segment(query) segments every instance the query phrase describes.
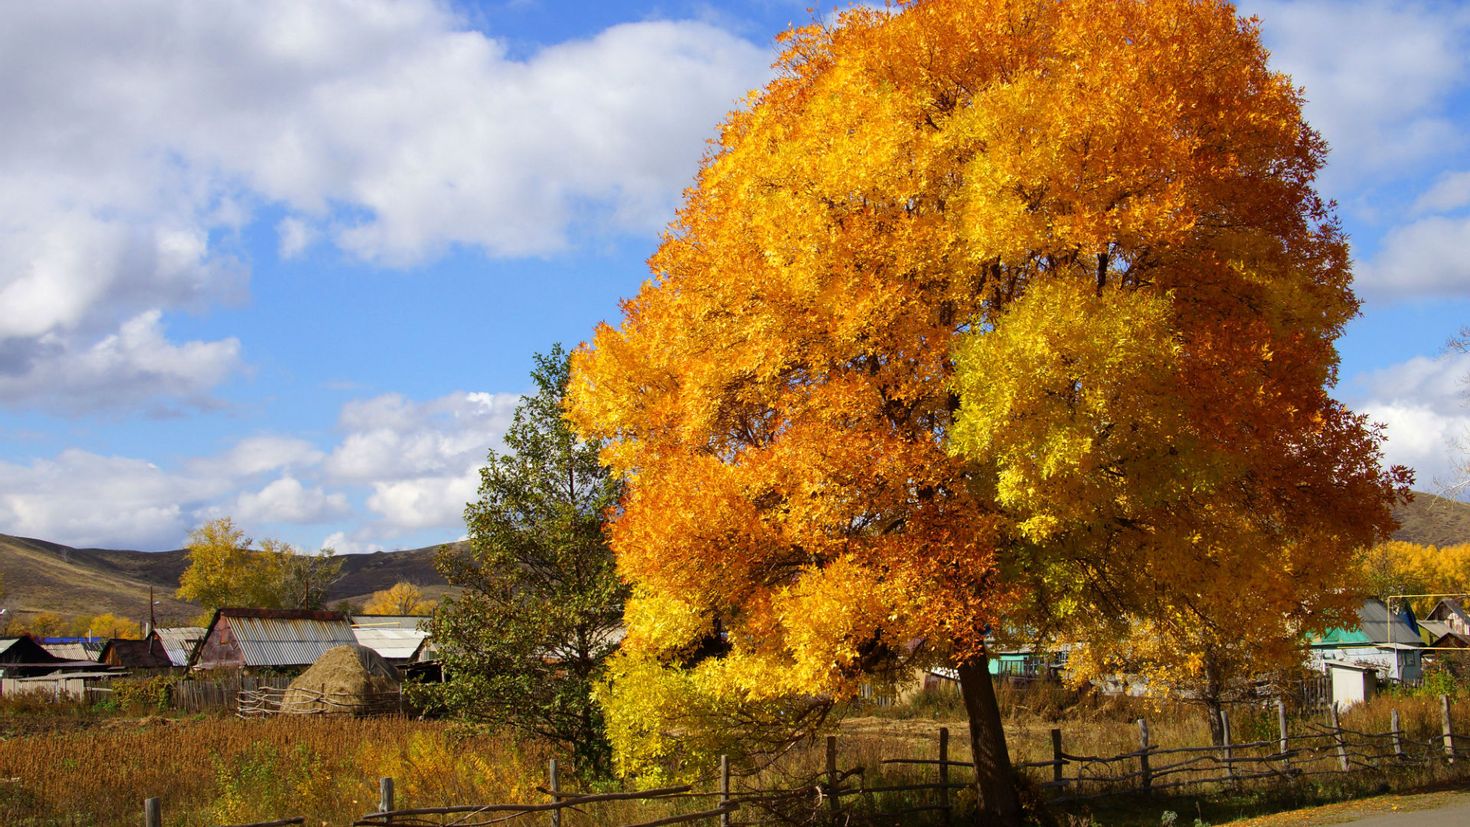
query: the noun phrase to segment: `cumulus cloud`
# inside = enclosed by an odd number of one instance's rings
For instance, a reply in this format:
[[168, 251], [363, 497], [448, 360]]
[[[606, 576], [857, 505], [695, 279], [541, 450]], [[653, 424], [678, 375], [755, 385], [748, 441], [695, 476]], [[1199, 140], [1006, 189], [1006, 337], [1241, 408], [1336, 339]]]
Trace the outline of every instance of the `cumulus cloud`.
[[1467, 241], [1470, 237], [1470, 216], [1432, 216], [1393, 229], [1385, 235], [1372, 261], [1357, 266], [1357, 280], [1366, 292], [1389, 297], [1470, 296], [1470, 256], [1466, 252]]
[[346, 434], [324, 463], [330, 477], [343, 482], [376, 482], [461, 474], [466, 468], [483, 463], [488, 450], [498, 443], [521, 397], [513, 394], [457, 393], [418, 404], [394, 393], [346, 404], [341, 415], [339, 424]]
[[[48, 335], [19, 343], [0, 340], [0, 398], [14, 406], [32, 405], [63, 413], [80, 414], [107, 408], [138, 407], [156, 413], [168, 412], [164, 402], [171, 399], [193, 407], [209, 407], [208, 390], [240, 366], [240, 342], [235, 338], [213, 341], [170, 342], [164, 334], [159, 311], [151, 310], [123, 322], [118, 330], [85, 347], [70, 337]], [[13, 361], [7, 370], [6, 355]]]
[[1452, 93], [1466, 86], [1470, 60], [1470, 11], [1459, 4], [1435, 1], [1382, 3], [1377, 0], [1245, 0], [1241, 11], [1261, 16], [1265, 38], [1273, 53], [1272, 64], [1306, 88], [1306, 116], [1332, 145], [1332, 162], [1326, 173], [1329, 184], [1350, 177], [1392, 172], [1463, 143], [1463, 126], [1447, 108]]
[[1418, 198], [1413, 207], [1415, 213], [1433, 212], [1447, 212], [1470, 206], [1470, 171], [1445, 173], [1441, 175], [1432, 187]]
[[[130, 404], [162, 396], [198, 401], [237, 364], [220, 358], [239, 349], [231, 340], [154, 348], [166, 365], [139, 364], [134, 379], [154, 366], [166, 380], [125, 395], [114, 373], [69, 369], [139, 314], [207, 305], [240, 295], [248, 271], [221, 248], [220, 239], [248, 225], [263, 204], [286, 213], [276, 226], [279, 256], [289, 258], [324, 240], [365, 261], [389, 265], [416, 264], [453, 246], [474, 247], [491, 256], [543, 255], [562, 249], [576, 231], [651, 230], [666, 220], [720, 114], [767, 74], [768, 52], [709, 23], [654, 20], [613, 27], [587, 40], [552, 45], [522, 60], [433, 0], [236, 0], [203, 6], [183, 0], [144, 0], [124, 6], [57, 2], [9, 6], [0, 30], [0, 103], [7, 117], [0, 144], [0, 340], [0, 374], [23, 392], [0, 394], [0, 405], [65, 408], [68, 394], [46, 392], [44, 377], [60, 367], [91, 402]], [[211, 356], [209, 370], [181, 370], [176, 350]]]
[[1434, 358], [1420, 357], [1361, 377], [1358, 382], [1366, 391], [1365, 399], [1356, 408], [1387, 427], [1386, 462], [1413, 467], [1417, 473], [1417, 487], [1423, 490], [1437, 490], [1460, 480], [1470, 456], [1470, 399], [1466, 395], [1470, 369], [1470, 355], [1455, 353]]
[[294, 478], [287, 476], [273, 481], [257, 492], [244, 492], [237, 498], [233, 514], [243, 523], [290, 523], [305, 524], [325, 522], [348, 514], [351, 510], [345, 495], [341, 493], [328, 493], [319, 487], [307, 488]]
[[512, 394], [457, 393], [419, 404], [397, 395], [386, 395], [345, 405], [339, 423], [346, 434], [323, 464], [328, 477], [336, 481], [363, 483], [373, 487], [366, 506], [379, 516], [381, 527], [389, 533], [432, 527], [450, 528], [461, 524], [464, 505], [474, 498], [478, 485], [478, 471], [490, 449], [497, 446], [521, 397]]
[[223, 493], [221, 483], [178, 476], [140, 459], [103, 456], [79, 450], [67, 450], [54, 459], [37, 461], [28, 466], [0, 463], [0, 523], [10, 533], [61, 542], [77, 546], [127, 546], [152, 549], [175, 547], [189, 530], [191, 513], [212, 495]]

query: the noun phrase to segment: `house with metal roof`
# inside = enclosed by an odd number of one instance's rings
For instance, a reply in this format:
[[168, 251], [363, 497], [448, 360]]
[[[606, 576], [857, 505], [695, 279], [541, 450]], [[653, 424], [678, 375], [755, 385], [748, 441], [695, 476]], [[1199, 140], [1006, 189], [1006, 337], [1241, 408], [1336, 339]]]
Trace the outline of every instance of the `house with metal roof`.
[[46, 637], [39, 641], [42, 647], [54, 656], [70, 661], [98, 661], [107, 641], [103, 638], [55, 637]]
[[358, 643], [372, 649], [391, 663], [399, 666], [416, 661], [429, 636], [428, 630], [421, 628], [430, 618], [425, 616], [370, 615], [353, 615], [353, 631]]
[[103, 663], [109, 666], [126, 668], [132, 670], [166, 670], [174, 667], [161, 642], [151, 635], [143, 640], [120, 639], [116, 638], [108, 641], [99, 659]]
[[59, 671], [74, 671], [98, 670], [98, 663], [90, 660], [70, 660], [54, 656], [29, 636], [14, 638], [0, 638], [0, 678], [10, 679], [47, 674]]
[[154, 628], [150, 633], [150, 637], [156, 637], [173, 666], [184, 667], [188, 665], [192, 652], [205, 637], [208, 631], [206, 627], [187, 626], [185, 627], [170, 627]]
[[257, 669], [296, 668], [311, 665], [327, 650], [340, 645], [357, 643], [350, 621], [344, 613], [328, 611], [242, 608], [223, 608], [217, 610], [189, 661], [190, 669]]
[[1310, 664], [1320, 671], [1326, 672], [1330, 663], [1340, 663], [1373, 668], [1381, 675], [1392, 681], [1414, 681], [1422, 678], [1422, 653], [1425, 645], [1413, 613], [1407, 606], [1392, 612], [1382, 600], [1368, 598], [1357, 611], [1359, 623], [1356, 627], [1331, 629], [1310, 642]]

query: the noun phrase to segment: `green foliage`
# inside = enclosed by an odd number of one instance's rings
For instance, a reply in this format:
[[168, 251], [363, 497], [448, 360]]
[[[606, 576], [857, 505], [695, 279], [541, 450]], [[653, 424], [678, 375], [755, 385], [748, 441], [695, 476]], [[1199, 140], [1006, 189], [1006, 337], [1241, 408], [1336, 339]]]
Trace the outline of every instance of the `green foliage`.
[[450, 682], [421, 688], [418, 699], [468, 720], [512, 728], [555, 743], [574, 756], [579, 772], [590, 777], [606, 773], [610, 756], [601, 708], [592, 700], [592, 687], [603, 676], [605, 659], [616, 649], [626, 589], [618, 578], [601, 519], [619, 500], [622, 485], [598, 460], [599, 443], [576, 438], [561, 416], [568, 375], [568, 354], [558, 345], [547, 355], [537, 355], [532, 377], [538, 390], [522, 399], [504, 439], [506, 454], [491, 453], [482, 472], [478, 499], [465, 510], [469, 541], [467, 553], [445, 546], [435, 563], [450, 583], [464, 589], [459, 597], [446, 598], [429, 624]]
[[112, 698], [120, 709], [154, 712], [164, 712], [170, 708], [170, 687], [174, 679], [166, 675], [159, 675], [154, 677], [144, 678], [118, 679], [111, 682]]
[[210, 814], [222, 824], [278, 817], [279, 813], [294, 811], [299, 803], [297, 799], [302, 788], [309, 786], [312, 778], [311, 767], [319, 764], [309, 747], [299, 745], [285, 752], [270, 744], [261, 743], [252, 745], [233, 761], [215, 760], [215, 771], [219, 795]]

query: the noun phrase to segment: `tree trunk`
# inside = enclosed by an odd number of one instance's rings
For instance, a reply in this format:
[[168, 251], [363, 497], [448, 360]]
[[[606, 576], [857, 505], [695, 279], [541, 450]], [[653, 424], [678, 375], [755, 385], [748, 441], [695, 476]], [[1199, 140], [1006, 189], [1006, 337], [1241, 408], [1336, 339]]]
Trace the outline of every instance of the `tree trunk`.
[[958, 667], [960, 688], [968, 717], [971, 748], [974, 762], [980, 824], [1004, 827], [1019, 827], [1022, 823], [1022, 813], [1013, 771], [1008, 754], [997, 701], [987, 666], [987, 657], [983, 654]]
[[1224, 735], [1221, 714], [1223, 707], [1223, 681], [1216, 660], [1206, 656], [1205, 663], [1205, 684], [1201, 693], [1201, 700], [1206, 709], [1212, 742], [1216, 746], [1223, 745]]

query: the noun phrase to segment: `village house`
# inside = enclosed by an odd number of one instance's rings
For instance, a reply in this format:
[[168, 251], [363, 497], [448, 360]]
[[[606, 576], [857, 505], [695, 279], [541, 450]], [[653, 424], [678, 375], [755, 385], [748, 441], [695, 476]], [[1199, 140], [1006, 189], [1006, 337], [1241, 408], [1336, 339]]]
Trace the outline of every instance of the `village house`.
[[299, 669], [310, 665], [332, 647], [358, 643], [347, 614], [329, 611], [240, 608], [223, 608], [216, 611], [200, 643], [194, 650], [188, 663], [192, 670], [228, 669], [256, 670]]
[[1367, 599], [1357, 611], [1359, 623], [1356, 627], [1331, 629], [1310, 643], [1310, 667], [1326, 673], [1334, 663], [1372, 668], [1380, 678], [1393, 682], [1418, 681], [1422, 676], [1422, 655], [1425, 646], [1412, 611], [1405, 607], [1391, 613], [1383, 600]]

